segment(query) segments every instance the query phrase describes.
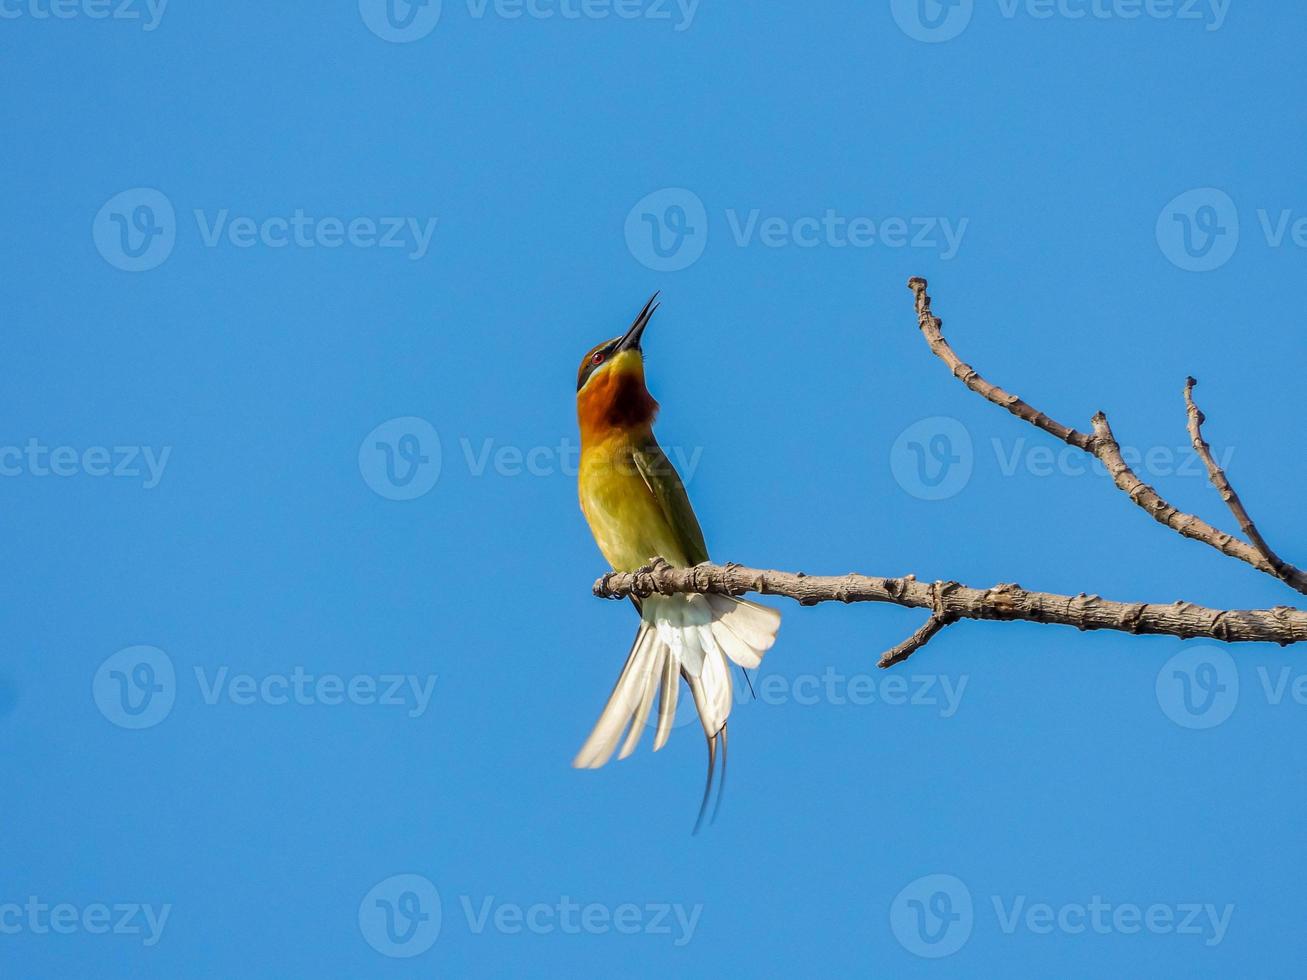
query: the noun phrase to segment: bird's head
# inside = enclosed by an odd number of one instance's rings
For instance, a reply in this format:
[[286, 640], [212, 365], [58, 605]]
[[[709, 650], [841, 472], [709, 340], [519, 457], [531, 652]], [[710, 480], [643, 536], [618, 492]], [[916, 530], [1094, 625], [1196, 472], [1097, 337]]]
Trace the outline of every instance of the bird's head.
[[622, 430], [651, 423], [658, 407], [645, 385], [641, 337], [658, 305], [655, 292], [624, 334], [593, 347], [584, 357], [578, 370], [577, 391], [578, 414], [583, 436], [613, 429]]

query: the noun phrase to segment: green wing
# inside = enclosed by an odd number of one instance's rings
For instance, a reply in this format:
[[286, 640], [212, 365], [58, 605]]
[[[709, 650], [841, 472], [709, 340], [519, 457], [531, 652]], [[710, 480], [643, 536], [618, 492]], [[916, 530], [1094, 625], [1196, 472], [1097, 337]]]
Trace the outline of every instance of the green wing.
[[650, 439], [648, 443], [634, 453], [636, 467], [656, 499], [669, 525], [673, 531], [688, 561], [693, 565], [709, 560], [702, 532], [679, 474], [654, 439]]

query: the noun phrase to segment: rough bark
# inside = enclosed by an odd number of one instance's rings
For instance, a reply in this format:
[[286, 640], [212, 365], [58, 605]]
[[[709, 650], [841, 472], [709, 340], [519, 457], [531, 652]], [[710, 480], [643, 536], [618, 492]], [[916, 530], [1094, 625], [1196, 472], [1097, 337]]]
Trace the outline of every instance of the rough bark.
[[[1072, 626], [1082, 630], [1103, 630], [1219, 640], [1225, 642], [1273, 642], [1285, 645], [1307, 640], [1307, 612], [1287, 607], [1245, 610], [1217, 610], [1182, 601], [1164, 604], [1119, 602], [1084, 593], [1073, 596], [1029, 591], [1016, 584], [1001, 584], [980, 590], [951, 581], [928, 583], [907, 577], [879, 577], [863, 575], [816, 576], [733, 565], [704, 564], [689, 568], [675, 568], [660, 559], [635, 572], [606, 574], [594, 584], [594, 595], [605, 598], [642, 597], [654, 594], [705, 593], [736, 595], [747, 593], [788, 597], [806, 606], [826, 602], [878, 602], [930, 610], [937, 618], [1019, 621]], [[941, 623], [924, 638], [928, 639], [947, 623]]]
[[[930, 610], [930, 618], [913, 634], [881, 656], [881, 668], [902, 662], [959, 619], [1022, 621], [1073, 626], [1082, 630], [1107, 630], [1234, 642], [1272, 642], [1284, 645], [1307, 641], [1307, 612], [1286, 606], [1248, 610], [1211, 609], [1180, 600], [1169, 604], [1119, 602], [1084, 593], [1073, 596], [1028, 591], [1012, 583], [977, 590], [954, 581], [920, 582], [913, 576], [895, 578], [860, 575], [821, 576], [707, 563], [691, 568], [674, 568], [660, 557], [636, 572], [606, 574], [594, 584], [595, 595], [610, 598], [682, 593], [759, 594], [789, 597], [807, 606], [823, 602], [880, 602]], [[1021, 419], [1100, 460], [1118, 488], [1158, 522], [1280, 580], [1307, 595], [1307, 574], [1278, 556], [1257, 529], [1202, 436], [1203, 415], [1193, 400], [1194, 379], [1188, 378], [1184, 390], [1190, 438], [1213, 483], [1249, 541], [1242, 540], [1172, 506], [1129, 468], [1103, 412], [1093, 415], [1091, 434], [1068, 427], [986, 379], [959, 358], [942, 334], [942, 320], [933, 314], [926, 279], [914, 278], [907, 283], [914, 295], [919, 327], [929, 347], [969, 389]]]
[[1194, 448], [1207, 469], [1210, 481], [1228, 507], [1251, 544], [1272, 568], [1273, 574], [1300, 591], [1304, 591], [1304, 573], [1278, 556], [1266, 541], [1255, 525], [1221, 467], [1217, 464], [1209, 446], [1202, 433], [1202, 426], [1207, 419], [1195, 403], [1192, 392], [1197, 382], [1191, 377], [1186, 380], [1184, 395], [1187, 408], [1188, 428]]
[[[1125, 461], [1105, 414], [1099, 411], [1092, 419], [1093, 435], [1063, 425], [1007, 391], [987, 381], [973, 368], [960, 359], [943, 336], [941, 319], [933, 314], [925, 278], [913, 277], [908, 284], [915, 297], [919, 326], [930, 348], [963, 384], [987, 400], [1059, 439], [1096, 457], [1101, 461], [1117, 486], [1157, 521], [1186, 537], [1204, 543], [1265, 573], [1280, 579], [1299, 592], [1307, 595], [1307, 574], [1283, 562], [1278, 566], [1262, 550], [1212, 526], [1200, 518], [1174, 507], [1137, 476]], [[1210, 475], [1215, 464], [1208, 463]]]

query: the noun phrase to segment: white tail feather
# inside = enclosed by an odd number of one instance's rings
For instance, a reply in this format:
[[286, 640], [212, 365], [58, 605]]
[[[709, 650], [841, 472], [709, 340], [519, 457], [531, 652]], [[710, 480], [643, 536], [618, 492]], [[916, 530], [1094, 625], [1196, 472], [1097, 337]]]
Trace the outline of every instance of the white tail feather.
[[[709, 594], [705, 596], [713, 612], [714, 626], [724, 626], [740, 638], [746, 645], [760, 654], [769, 649], [774, 643], [782, 615], [775, 609], [748, 600], [722, 595]], [[756, 662], [752, 664], [740, 664], [747, 667], [757, 666]]]
[[679, 668], [672, 657], [664, 657], [659, 703], [659, 715], [653, 750], [658, 751], [666, 744], [673, 725], [679, 691]]
[[641, 695], [630, 725], [626, 740], [619, 754], [619, 760], [628, 757], [638, 745], [653, 702], [655, 691], [661, 679], [663, 663], [669, 660], [654, 634], [650, 643], [655, 648], [650, 656], [645, 657], [647, 663], [642, 665]]
[[625, 727], [637, 708], [642, 692], [640, 682], [644, 679], [647, 662], [665, 648], [659, 643], [655, 633], [648, 625], [642, 623], [627, 660], [595, 727], [571, 764], [577, 768], [599, 768], [606, 764], [615, 749]]
[[647, 597], [642, 604], [642, 621], [626, 663], [596, 725], [572, 763], [576, 768], [599, 768], [607, 763], [621, 742], [620, 758], [626, 758], [636, 749], [650, 717], [655, 691], [660, 694], [654, 750], [663, 748], [673, 727], [678, 691], [678, 675], [685, 676], [705, 732], [711, 740], [725, 725], [733, 703], [729, 661], [748, 669], [758, 666], [765, 651], [773, 645], [780, 621], [780, 612], [750, 601], [727, 596], [693, 594]]
[[699, 677], [686, 675], [705, 734], [711, 739], [719, 733], [727, 722], [732, 704], [732, 686], [729, 666], [725, 657], [720, 655], [707, 659]]

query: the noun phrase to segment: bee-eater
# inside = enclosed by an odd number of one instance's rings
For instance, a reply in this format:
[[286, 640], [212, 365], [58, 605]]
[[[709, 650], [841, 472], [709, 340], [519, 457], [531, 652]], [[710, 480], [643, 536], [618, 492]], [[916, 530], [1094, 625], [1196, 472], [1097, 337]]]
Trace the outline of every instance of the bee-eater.
[[[581, 363], [577, 383], [577, 404], [581, 443], [578, 485], [580, 504], [599, 549], [614, 571], [632, 571], [660, 556], [674, 566], [687, 567], [709, 560], [704, 538], [681, 479], [655, 439], [651, 426], [660, 407], [646, 388], [641, 338], [657, 306], [655, 293], [624, 334], [590, 349]], [[725, 778], [727, 721], [733, 701], [728, 659], [745, 669], [759, 666], [763, 653], [773, 645], [781, 615], [775, 610], [747, 600], [720, 595], [684, 594], [633, 599], [642, 619], [630, 652], [600, 719], [573, 762], [576, 768], [602, 768], [621, 741], [620, 759], [635, 751], [651, 712], [655, 691], [660, 693], [653, 750], [664, 747], [672, 727], [681, 677], [688, 685], [708, 742], [708, 771], [696, 829], [701, 825], [712, 788], [714, 768], [720, 742], [722, 786]]]

